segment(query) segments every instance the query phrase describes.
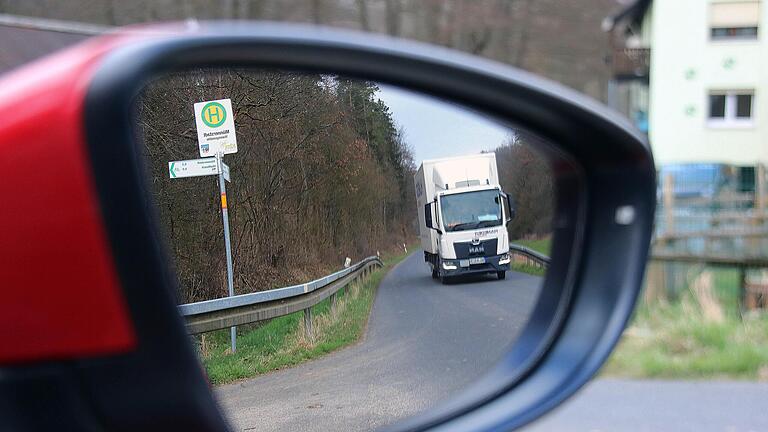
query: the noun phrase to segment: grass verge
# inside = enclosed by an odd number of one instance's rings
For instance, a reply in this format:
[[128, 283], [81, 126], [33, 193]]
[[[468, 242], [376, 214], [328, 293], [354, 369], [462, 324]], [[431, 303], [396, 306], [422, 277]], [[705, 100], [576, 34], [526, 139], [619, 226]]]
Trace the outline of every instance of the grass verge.
[[523, 240], [515, 240], [511, 242], [526, 247], [527, 247], [545, 255], [549, 256], [551, 248], [551, 237], [546, 237], [541, 239]]
[[511, 270], [518, 272], [525, 273], [538, 276], [544, 276], [546, 273], [546, 268], [539, 267], [532, 265], [522, 263], [518, 263], [513, 261], [511, 264]]
[[[633, 378], [687, 379], [704, 379], [723, 378], [768, 381], [768, 313], [754, 314], [742, 317], [739, 312], [740, 283], [738, 270], [734, 268], [705, 268], [713, 277], [703, 292], [687, 286], [673, 287], [665, 300], [640, 304], [620, 342], [601, 372], [605, 376], [615, 376]], [[515, 240], [514, 243], [528, 247], [549, 256], [551, 246], [549, 238], [534, 240]], [[543, 275], [545, 270], [519, 263], [513, 263], [513, 270], [532, 274]], [[692, 279], [686, 285], [696, 284]]]
[[[514, 240], [512, 243], [527, 247], [545, 255], [549, 255], [551, 244], [551, 239], [547, 237], [542, 239], [528, 240]], [[539, 276], [544, 276], [546, 273], [546, 269], [532, 265], [513, 261], [511, 265], [511, 270], [518, 272]]]
[[643, 306], [637, 311], [632, 324], [625, 332], [620, 343], [602, 371], [605, 375], [641, 378], [709, 379], [714, 378], [765, 379], [768, 372], [768, 315], [758, 315], [741, 320], [729, 317], [720, 322], [709, 321], [684, 303], [676, 304], [659, 304], [651, 307]]
[[739, 275], [736, 269], [707, 268], [686, 287], [678, 288], [675, 295], [639, 304], [630, 325], [602, 372], [607, 375], [641, 378], [701, 379], [724, 378], [768, 380], [768, 313], [749, 313], [742, 316], [739, 310]]
[[336, 311], [332, 314], [329, 298], [313, 307], [312, 327], [314, 336], [311, 340], [305, 333], [303, 325], [303, 311], [274, 319], [268, 322], [238, 327], [237, 352], [232, 354], [229, 348], [229, 329], [210, 333], [199, 339], [199, 349], [202, 362], [212, 383], [218, 385], [297, 365], [354, 343], [363, 335], [377, 288], [389, 268], [405, 258], [407, 253], [382, 257], [386, 267], [373, 272], [364, 282], [349, 285], [338, 294]]

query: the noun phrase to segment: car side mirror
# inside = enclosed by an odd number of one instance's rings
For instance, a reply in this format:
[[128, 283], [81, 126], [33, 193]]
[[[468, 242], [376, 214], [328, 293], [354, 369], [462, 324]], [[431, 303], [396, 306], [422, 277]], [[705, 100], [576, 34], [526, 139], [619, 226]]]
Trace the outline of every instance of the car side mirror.
[[509, 194], [505, 194], [506, 203], [507, 205], [507, 209], [508, 213], [506, 217], [506, 221], [507, 223], [511, 221], [515, 218], [516, 214], [516, 211], [514, 201], [511, 194], [507, 193]]
[[[437, 47], [360, 33], [296, 25], [237, 22], [193, 22], [115, 31], [5, 74], [0, 80], [0, 112], [13, 114], [0, 123], [0, 169], [9, 181], [0, 182], [0, 193], [17, 201], [0, 209], [0, 327], [10, 336], [0, 351], [0, 416], [6, 425], [34, 425], [50, 416], [61, 429], [93, 429], [96, 420], [102, 429], [230, 431], [217, 404], [177, 306], [177, 279], [147, 180], [148, 166], [135, 119], [138, 111], [158, 117], [172, 111], [158, 104], [143, 112], [134, 105], [147, 84], [165, 75], [223, 67], [237, 77], [243, 69], [312, 73], [316, 79], [310, 88], [334, 93], [347, 78], [399, 88], [454, 105], [502, 123], [529, 137], [552, 166], [552, 228], [546, 276], [540, 278], [542, 294], [513, 347], [497, 343], [500, 361], [456, 398], [393, 426], [398, 429], [509, 430], [523, 426], [558, 406], [594, 376], [615, 346], [635, 307], [648, 256], [656, 197], [655, 168], [648, 140], [626, 119], [596, 101], [563, 86], [506, 65]], [[220, 90], [197, 80], [183, 110], [185, 128], [197, 127], [198, 133], [175, 134], [171, 141], [196, 159], [162, 160], [154, 177], [167, 179], [170, 188], [191, 190], [194, 175], [216, 199], [179, 198], [178, 205], [206, 206], [216, 223], [228, 223], [228, 209], [257, 198], [263, 191], [237, 190], [240, 166], [232, 164], [232, 187], [227, 165], [211, 163], [214, 147], [238, 150], [233, 127], [256, 121], [271, 98], [252, 105], [252, 113], [220, 101]], [[288, 183], [297, 190], [313, 187], [313, 169], [362, 180], [367, 207], [383, 215], [384, 224], [320, 212], [348, 183], [330, 185], [327, 201], [307, 202], [296, 216], [317, 214], [316, 220], [343, 222], [326, 228], [374, 249], [373, 237], [396, 237], [388, 207], [374, 200], [380, 184], [373, 170], [346, 168], [346, 158], [326, 159], [322, 150], [346, 137], [329, 126], [355, 121], [331, 111], [311, 124], [324, 135], [308, 139], [301, 131], [274, 138], [285, 154], [272, 155], [275, 168], [266, 184]], [[497, 223], [495, 214], [467, 214], [465, 237], [453, 244], [465, 257], [423, 253], [436, 279], [466, 269], [494, 270], [502, 278], [509, 262], [508, 250], [499, 250], [484, 238], [499, 229], [481, 222]], [[224, 327], [245, 324], [243, 316], [268, 318], [304, 310], [304, 323], [312, 324], [311, 305], [334, 295], [325, 288], [354, 279], [354, 274], [335, 274], [320, 288], [301, 283], [262, 304], [233, 295]], [[514, 193], [526, 217], [529, 203], [507, 185], [520, 184], [501, 176], [486, 163], [454, 162], [444, 176], [429, 174], [430, 187], [494, 191], [499, 184], [507, 191], [508, 221], [515, 217]], [[350, 155], [375, 158], [377, 148], [363, 140], [349, 140]], [[467, 286], [422, 290], [445, 304]], [[291, 153], [310, 142], [315, 146], [309, 168], [294, 160]], [[259, 140], [260, 124], [239, 136], [241, 147]], [[415, 228], [420, 205], [408, 202], [410, 217], [396, 222]], [[65, 407], [48, 416], [40, 416], [38, 396], [44, 394], [47, 407]], [[344, 227], [351, 221], [377, 236], [350, 235]], [[283, 216], [275, 200], [264, 204], [246, 203]], [[432, 206], [423, 206], [425, 225], [435, 231]], [[315, 99], [325, 107], [342, 107], [347, 99]], [[242, 162], [252, 164], [259, 147], [250, 147]], [[258, 230], [263, 216], [257, 211], [249, 232]], [[312, 253], [345, 253], [328, 245]], [[304, 194], [293, 192], [276, 196], [285, 201]], [[274, 124], [285, 125], [282, 111], [275, 113]], [[285, 80], [286, 96], [298, 94]], [[296, 175], [283, 174], [290, 164]], [[483, 173], [467, 179], [467, 171]]]
[[432, 212], [432, 203], [428, 203], [424, 205], [424, 212], [425, 226], [428, 228], [433, 229]]

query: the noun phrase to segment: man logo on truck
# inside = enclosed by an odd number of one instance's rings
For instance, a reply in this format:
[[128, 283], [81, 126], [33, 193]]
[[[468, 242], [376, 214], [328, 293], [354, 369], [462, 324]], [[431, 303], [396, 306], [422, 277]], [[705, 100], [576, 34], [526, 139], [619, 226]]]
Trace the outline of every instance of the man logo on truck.
[[485, 251], [483, 246], [481, 245], [479, 246], [471, 246], [469, 249], [469, 253], [472, 254], [477, 254], [484, 253]]

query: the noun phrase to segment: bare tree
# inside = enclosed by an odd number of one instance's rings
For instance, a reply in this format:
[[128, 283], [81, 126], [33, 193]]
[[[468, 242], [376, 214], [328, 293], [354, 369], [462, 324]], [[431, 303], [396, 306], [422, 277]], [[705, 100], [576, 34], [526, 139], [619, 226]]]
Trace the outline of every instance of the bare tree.
[[369, 14], [367, 0], [355, 0], [358, 8], [358, 15], [361, 29], [367, 31], [371, 30], [369, 19]]
[[400, 36], [402, 13], [402, 5], [401, 0], [385, 0], [386, 28], [387, 33], [392, 36]]
[[552, 169], [546, 157], [536, 152], [535, 147], [519, 136], [513, 136], [505, 145], [495, 150], [499, 167], [500, 183], [503, 189], [512, 195], [516, 205], [516, 216], [508, 227], [511, 239], [517, 239], [532, 236], [539, 237], [547, 235], [551, 232], [554, 207], [554, 187], [552, 177]]
[[324, 76], [284, 72], [225, 69], [192, 71], [168, 76], [152, 83], [138, 101], [138, 135], [143, 137], [150, 167], [150, 182], [181, 282], [181, 301], [191, 301], [215, 297], [225, 294], [223, 251], [215, 181], [205, 177], [174, 180], [168, 178], [167, 161], [192, 158], [197, 150], [194, 116], [189, 101], [232, 98], [240, 152], [226, 157], [234, 178], [228, 189], [236, 292], [240, 293], [292, 283], [328, 272], [346, 256], [360, 257], [401, 244], [410, 231], [413, 215], [411, 175], [413, 170], [409, 147], [395, 127], [387, 107], [375, 97], [377, 87], [371, 83], [334, 79]]
[[312, 21], [317, 24], [323, 23], [321, 11], [322, 9], [322, 0], [311, 0], [310, 5], [311, 5], [311, 9]]

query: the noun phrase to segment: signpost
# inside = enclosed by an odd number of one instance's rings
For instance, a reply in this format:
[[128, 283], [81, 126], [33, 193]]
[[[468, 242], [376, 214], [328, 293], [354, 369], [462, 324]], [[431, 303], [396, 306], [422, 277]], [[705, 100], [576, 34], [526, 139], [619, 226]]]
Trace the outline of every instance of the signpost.
[[[169, 162], [169, 175], [171, 179], [176, 178], [217, 175], [219, 184], [226, 256], [228, 293], [230, 297], [234, 295], [233, 282], [233, 267], [232, 263], [226, 188], [225, 183], [230, 181], [230, 169], [223, 161], [224, 154], [237, 153], [237, 146], [233, 114], [230, 98], [196, 103], [194, 107], [198, 136], [199, 153], [203, 158], [199, 159], [176, 161]], [[236, 352], [236, 326], [231, 326], [230, 331], [232, 353]]]
[[[227, 198], [224, 173], [224, 164], [222, 160], [224, 154], [220, 153], [216, 155], [219, 176], [218, 181], [220, 189], [221, 207], [224, 230], [226, 257], [228, 292], [230, 297], [234, 295], [233, 284], [233, 274], [229, 226]], [[236, 326], [231, 326], [230, 331], [232, 353], [236, 352]]]
[[199, 176], [214, 175], [218, 174], [217, 163], [215, 158], [202, 158], [204, 159], [199, 159], [175, 161], [169, 162], [169, 172], [170, 178], [194, 177]]
[[221, 163], [221, 172], [224, 178], [227, 182], [230, 182], [230, 173], [229, 168], [222, 160]]

